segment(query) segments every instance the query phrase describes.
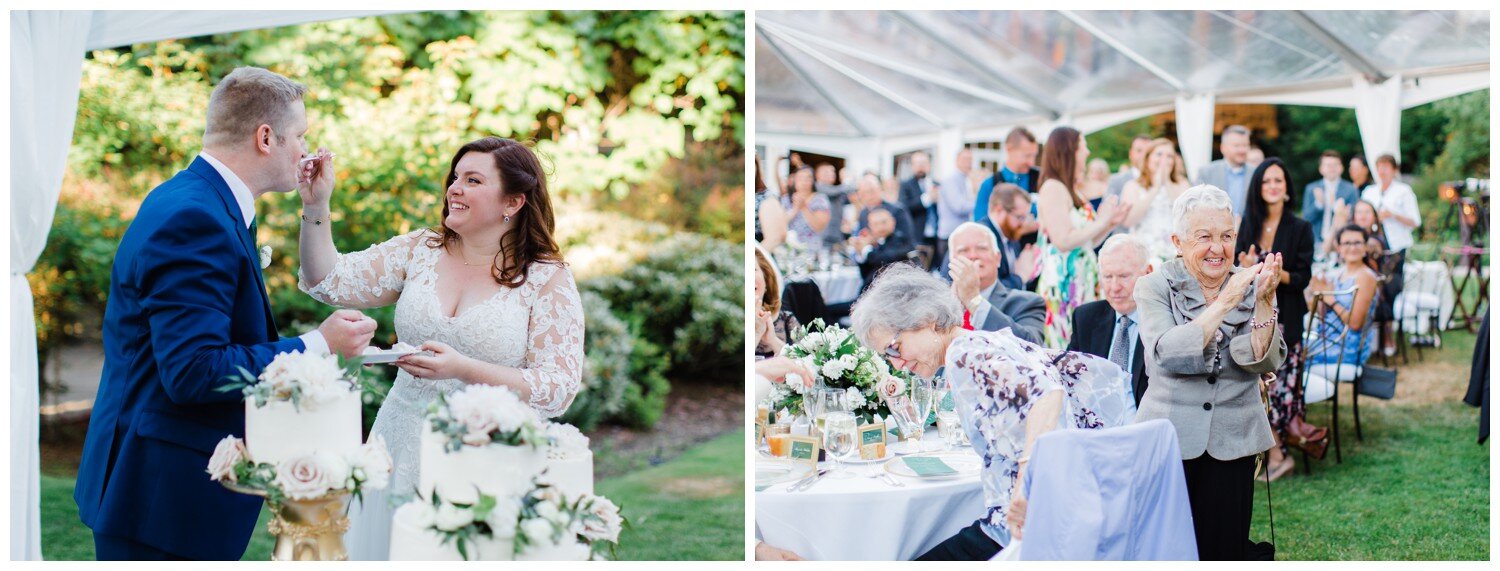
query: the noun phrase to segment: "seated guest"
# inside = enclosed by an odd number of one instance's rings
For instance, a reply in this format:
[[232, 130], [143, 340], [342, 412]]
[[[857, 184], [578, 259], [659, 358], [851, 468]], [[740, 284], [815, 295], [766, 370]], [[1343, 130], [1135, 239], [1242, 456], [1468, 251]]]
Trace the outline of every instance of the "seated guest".
[[864, 283], [867, 288], [873, 278], [885, 266], [907, 260], [910, 253], [915, 249], [913, 243], [904, 237], [897, 235], [895, 218], [888, 210], [878, 208], [871, 211], [868, 218], [869, 226], [850, 239], [854, 260], [859, 266]]
[[867, 227], [869, 212], [873, 209], [882, 209], [890, 213], [896, 221], [896, 235], [915, 243], [915, 237], [912, 219], [905, 207], [898, 203], [884, 198], [881, 189], [881, 178], [873, 172], [866, 172], [861, 178], [858, 189], [855, 194], [855, 202], [860, 209], [854, 227], [850, 229], [849, 233], [854, 236]]
[[988, 560], [1015, 540], [1021, 540], [1027, 500], [1020, 491], [1035, 438], [1053, 429], [1110, 428], [1129, 423], [1129, 404], [1115, 385], [1119, 369], [1103, 359], [1081, 353], [1052, 351], [1020, 339], [1009, 330], [991, 332], [966, 330], [962, 325], [964, 309], [947, 284], [925, 271], [905, 264], [888, 267], [852, 308], [852, 331], [861, 344], [883, 354], [893, 367], [929, 379], [943, 368], [958, 415], [976, 453], [982, 458], [983, 509], [975, 523], [921, 555], [918, 560]]
[[1106, 240], [1099, 254], [1100, 288], [1105, 299], [1083, 304], [1074, 310], [1072, 317], [1074, 336], [1069, 340], [1068, 350], [1084, 352], [1106, 358], [1131, 375], [1123, 387], [1138, 406], [1148, 386], [1148, 381], [1139, 330], [1139, 318], [1134, 292], [1137, 279], [1151, 272], [1150, 254], [1144, 242], [1132, 234], [1118, 234]]
[[1009, 288], [998, 280], [997, 266], [1001, 258], [998, 244], [993, 234], [984, 227], [974, 222], [963, 222], [950, 235], [948, 251], [952, 254], [951, 274], [954, 293], [970, 313], [970, 323], [976, 330], [995, 331], [1008, 328], [1018, 337], [1032, 343], [1041, 343], [1046, 310], [1045, 302], [1038, 294]]
[[986, 219], [982, 222], [998, 240], [1001, 256], [998, 269], [999, 279], [1012, 289], [1035, 290], [1035, 279], [1028, 281], [1035, 267], [1036, 247], [1031, 244], [1022, 245], [1022, 239], [1027, 228], [1035, 228], [1036, 222], [1031, 212], [1031, 195], [1018, 186], [1009, 183], [997, 185], [988, 202]]
[[1365, 339], [1366, 326], [1373, 318], [1375, 309], [1373, 301], [1379, 283], [1367, 247], [1368, 233], [1360, 226], [1350, 225], [1340, 230], [1336, 236], [1342, 268], [1330, 283], [1314, 283], [1310, 289], [1314, 291], [1342, 291], [1354, 288], [1354, 292], [1335, 295], [1323, 294], [1324, 309], [1333, 318], [1314, 322], [1318, 326], [1307, 350], [1307, 364], [1310, 370], [1326, 378], [1332, 378], [1336, 374], [1335, 367], [1362, 367], [1372, 353], [1375, 343], [1373, 339]]
[[[1394, 301], [1404, 290], [1404, 266], [1390, 251], [1375, 206], [1369, 202], [1360, 199], [1354, 205], [1339, 212], [1335, 220], [1336, 227], [1341, 228], [1351, 223], [1364, 229], [1369, 236], [1367, 243], [1369, 255], [1368, 259], [1374, 261], [1372, 268], [1382, 278], [1381, 295], [1378, 301], [1375, 316], [1376, 321], [1381, 324], [1382, 346], [1394, 346], [1394, 312]], [[1327, 252], [1337, 254], [1338, 242], [1330, 236], [1325, 242]]]
[[1312, 224], [1315, 245], [1322, 245], [1326, 235], [1336, 230], [1340, 226], [1335, 226], [1334, 220], [1337, 210], [1342, 206], [1347, 207], [1359, 200], [1359, 193], [1353, 184], [1342, 178], [1343, 170], [1342, 156], [1336, 151], [1328, 150], [1321, 154], [1318, 172], [1322, 178], [1306, 184], [1301, 213], [1303, 218]]
[[1213, 186], [1204, 185], [1188, 189], [1173, 203], [1174, 241], [1180, 255], [1137, 282], [1135, 294], [1140, 318], [1140, 335], [1151, 385], [1141, 401], [1136, 421], [1164, 418], [1172, 422], [1178, 434], [1199, 554], [1202, 560], [1246, 560], [1248, 555], [1256, 457], [1275, 443], [1259, 390], [1259, 376], [1276, 371], [1285, 359], [1285, 346], [1276, 327], [1275, 296], [1281, 270], [1279, 254], [1270, 254], [1265, 261], [1249, 268], [1235, 268], [1233, 254], [1237, 234], [1231, 196]]
[[812, 168], [805, 166], [796, 170], [791, 176], [791, 191], [781, 196], [781, 205], [787, 213], [789, 234], [805, 245], [822, 245], [822, 234], [831, 220], [830, 204], [826, 197], [816, 192], [815, 188]]
[[785, 344], [797, 341], [791, 337], [800, 325], [791, 312], [783, 310], [781, 306], [781, 276], [770, 255], [757, 244], [755, 250], [756, 263], [755, 270], [754, 298], [757, 303], [756, 322], [756, 356], [761, 357], [769, 357], [778, 355]]

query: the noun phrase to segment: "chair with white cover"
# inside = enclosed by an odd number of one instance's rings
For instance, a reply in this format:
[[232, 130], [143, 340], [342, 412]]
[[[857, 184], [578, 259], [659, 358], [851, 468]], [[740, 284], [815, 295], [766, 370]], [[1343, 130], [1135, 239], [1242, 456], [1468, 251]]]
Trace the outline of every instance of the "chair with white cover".
[[1054, 430], [1036, 438], [1024, 484], [1028, 506], [1021, 540], [1014, 541], [996, 559], [1009, 560], [1198, 560], [1198, 553], [1176, 428], [1166, 419], [1156, 419], [1103, 430]]

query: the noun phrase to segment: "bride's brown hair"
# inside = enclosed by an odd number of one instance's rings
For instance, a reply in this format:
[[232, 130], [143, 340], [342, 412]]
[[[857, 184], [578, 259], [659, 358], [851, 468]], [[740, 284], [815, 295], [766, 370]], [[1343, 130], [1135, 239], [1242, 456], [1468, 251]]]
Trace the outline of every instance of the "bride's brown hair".
[[500, 177], [502, 195], [521, 194], [525, 197], [524, 206], [512, 216], [516, 224], [502, 235], [491, 273], [499, 285], [515, 288], [525, 284], [527, 268], [534, 262], [554, 263], [560, 265], [564, 263], [554, 238], [555, 220], [546, 185], [546, 175], [537, 156], [528, 146], [511, 139], [496, 137], [485, 137], [466, 144], [454, 155], [445, 181], [442, 220], [437, 236], [428, 238], [428, 247], [445, 248], [461, 239], [457, 233], [445, 225], [449, 210], [446, 189], [452, 186], [457, 177], [456, 168], [461, 158], [471, 152], [487, 153], [493, 157]]

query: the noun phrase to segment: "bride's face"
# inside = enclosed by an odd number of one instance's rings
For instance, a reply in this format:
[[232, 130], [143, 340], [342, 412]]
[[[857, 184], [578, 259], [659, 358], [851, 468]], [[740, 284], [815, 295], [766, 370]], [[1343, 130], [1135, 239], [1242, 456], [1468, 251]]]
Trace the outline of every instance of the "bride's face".
[[468, 152], [458, 162], [455, 169], [456, 178], [446, 191], [448, 214], [444, 222], [447, 227], [461, 234], [468, 230], [472, 231], [501, 225], [506, 214], [502, 199], [500, 175], [493, 156], [482, 152]]

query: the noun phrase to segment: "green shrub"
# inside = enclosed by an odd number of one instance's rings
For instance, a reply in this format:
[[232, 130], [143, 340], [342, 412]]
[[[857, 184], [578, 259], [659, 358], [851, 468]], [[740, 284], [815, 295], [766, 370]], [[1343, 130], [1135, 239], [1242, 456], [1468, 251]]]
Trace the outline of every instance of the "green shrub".
[[585, 316], [585, 348], [586, 360], [581, 389], [567, 411], [561, 416], [561, 420], [575, 425], [582, 430], [590, 430], [602, 422], [618, 415], [625, 407], [627, 388], [631, 383], [630, 368], [631, 353], [636, 343], [636, 339], [625, 323], [612, 313], [608, 301], [594, 293], [585, 291], [580, 294]]
[[744, 292], [743, 251], [739, 245], [691, 234], [682, 234], [654, 245], [650, 254], [618, 274], [598, 276], [584, 282], [582, 287], [602, 294], [621, 315], [632, 315], [640, 319], [643, 335], [651, 341], [669, 349], [674, 377], [705, 373], [721, 373], [742, 367], [744, 314], [742, 303]]
[[635, 335], [633, 349], [629, 361], [629, 374], [631, 382], [627, 384], [624, 402], [625, 407], [618, 418], [621, 423], [636, 428], [652, 428], [665, 411], [667, 397], [672, 385], [665, 375], [670, 363], [662, 349], [638, 335]]

